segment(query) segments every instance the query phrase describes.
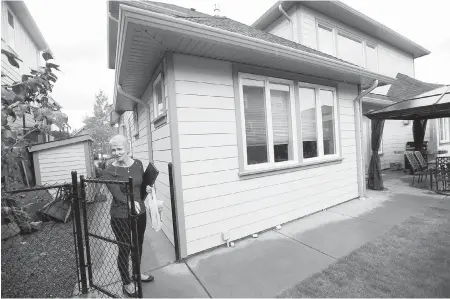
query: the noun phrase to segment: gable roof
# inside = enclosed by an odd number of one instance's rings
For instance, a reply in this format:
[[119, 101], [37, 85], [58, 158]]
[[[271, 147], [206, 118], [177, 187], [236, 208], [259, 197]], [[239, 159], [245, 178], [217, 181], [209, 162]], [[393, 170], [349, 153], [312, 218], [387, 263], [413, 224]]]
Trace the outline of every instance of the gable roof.
[[172, 4], [150, 1], [109, 1], [109, 12], [114, 19], [119, 19], [119, 8], [120, 4], [125, 4], [134, 7], [152, 11], [177, 18], [184, 19], [191, 22], [200, 24], [220, 29], [250, 37], [256, 38], [265, 41], [295, 49], [315, 54], [319, 56], [326, 57], [337, 61], [344, 62], [349, 65], [357, 66], [351, 63], [300, 44], [283, 38], [244, 24], [226, 17], [218, 17], [199, 12]]
[[429, 91], [434, 90], [445, 85], [441, 84], [437, 84], [427, 83], [413, 78], [398, 72], [395, 82], [391, 86], [386, 96], [391, 100], [396, 102], [411, 98]]
[[278, 1], [251, 25], [259, 29], [264, 30], [282, 15], [278, 8], [281, 3], [284, 10], [288, 11], [295, 5], [299, 3], [302, 5], [338, 21], [368, 34], [378, 39], [396, 47], [408, 53], [412, 54], [415, 59], [432, 53], [426, 49], [402, 35], [373, 19], [345, 4], [339, 1], [299, 1]]

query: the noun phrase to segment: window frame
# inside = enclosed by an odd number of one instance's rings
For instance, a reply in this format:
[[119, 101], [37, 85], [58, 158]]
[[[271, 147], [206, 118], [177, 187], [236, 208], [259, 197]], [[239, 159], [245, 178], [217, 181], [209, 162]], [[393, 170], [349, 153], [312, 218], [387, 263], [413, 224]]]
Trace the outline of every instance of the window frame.
[[[296, 119], [295, 90], [295, 86], [294, 81], [290, 80], [238, 72], [239, 92], [239, 101], [241, 109], [240, 110], [241, 129], [242, 152], [244, 171], [260, 170], [265, 169], [272, 169], [285, 166], [295, 165], [299, 163], [298, 148]], [[268, 161], [269, 162], [249, 165], [248, 163], [247, 150], [247, 144], [245, 118], [245, 108], [243, 93], [243, 85], [245, 79], [250, 80], [264, 81], [265, 99], [264, 98], [266, 107], [265, 111], [266, 123], [266, 129], [268, 153]], [[288, 161], [278, 162], [274, 162], [274, 142], [271, 105], [270, 94], [270, 83], [289, 85], [290, 90], [289, 94], [290, 106], [290, 121], [291, 138], [293, 149], [293, 159]]]
[[[158, 122], [158, 121], [166, 116], [166, 105], [164, 89], [163, 73], [159, 72], [152, 84], [152, 91], [153, 111], [153, 123]], [[159, 114], [158, 108], [158, 104], [156, 100], [156, 88], [155, 88], [158, 83], [161, 83], [161, 97], [163, 108], [162, 112], [160, 113]]]
[[133, 135], [136, 139], [139, 138], [139, 115], [138, 106], [137, 104], [133, 110], [133, 114], [134, 130], [134, 135]]
[[[379, 51], [378, 43], [371, 39], [363, 37], [356, 33], [350, 31], [334, 24], [332, 24], [322, 19], [316, 18], [316, 42], [318, 52], [319, 50], [319, 27], [322, 27], [332, 31], [333, 41], [333, 56], [346, 61], [346, 60], [340, 57], [338, 52], [338, 36], [341, 35], [350, 39], [360, 42], [362, 45], [362, 59], [363, 63], [362, 67], [368, 70], [367, 64], [368, 66], [367, 59], [366, 47], [371, 47], [375, 49], [377, 62], [377, 71], [372, 71], [378, 73], [379, 71]], [[348, 61], [350, 63], [353, 62]]]
[[[301, 82], [298, 82], [297, 89], [304, 88], [314, 89], [315, 100], [316, 108], [316, 122], [317, 150], [318, 150], [317, 157], [307, 158], [303, 158], [303, 138], [301, 139], [302, 149], [301, 155], [303, 164], [319, 163], [324, 161], [333, 160], [340, 158], [340, 144], [339, 121], [338, 117], [339, 113], [336, 88], [328, 86]], [[335, 117], [334, 122], [335, 154], [324, 155], [323, 135], [323, 131], [322, 108], [320, 97], [320, 90], [332, 91], [333, 97], [333, 105]], [[302, 104], [299, 98], [300, 116], [300, 129], [302, 129], [301, 116], [301, 110]]]
[[[7, 21], [6, 19], [7, 27], [7, 43], [10, 48], [15, 51], [16, 49], [16, 30], [17, 24], [15, 15], [12, 12], [8, 7], [7, 10]], [[13, 16], [12, 17], [13, 22], [13, 26], [12, 27], [9, 23], [9, 15]], [[12, 36], [13, 40], [11, 40], [10, 30], [12, 30]]]
[[[442, 144], [446, 143], [450, 143], [450, 117], [447, 117], [443, 118], [439, 118], [438, 121], [438, 137], [439, 143], [443, 143]], [[444, 130], [444, 139], [441, 138], [441, 131]], [[444, 123], [444, 125], [442, 127], [441, 121], [445, 122]]]
[[[300, 82], [294, 79], [285, 79], [262, 75], [258, 75], [237, 70], [236, 75], [235, 88], [238, 89], [235, 93], [236, 98], [236, 105], [239, 105], [237, 117], [239, 118], [238, 126], [239, 150], [238, 154], [239, 162], [239, 176], [244, 176], [302, 167], [306, 167], [335, 162], [342, 161], [341, 151], [339, 105], [336, 87], [312, 83]], [[268, 161], [269, 162], [249, 165], [247, 159], [247, 148], [244, 98], [243, 94], [244, 79], [264, 81], [266, 111], [265, 111], [267, 131]], [[272, 122], [270, 94], [270, 83], [288, 84], [290, 88], [290, 127], [292, 138], [293, 159], [281, 162], [274, 162], [273, 150], [273, 126], [268, 124]], [[315, 96], [316, 106], [321, 109], [316, 109], [316, 127], [318, 139], [318, 149], [320, 145], [318, 157], [303, 159], [302, 122], [300, 108], [302, 105], [299, 98], [299, 87], [313, 88]], [[332, 92], [333, 100], [334, 124], [335, 154], [323, 155], [324, 144], [323, 137], [322, 107], [319, 97], [319, 90], [327, 90]]]

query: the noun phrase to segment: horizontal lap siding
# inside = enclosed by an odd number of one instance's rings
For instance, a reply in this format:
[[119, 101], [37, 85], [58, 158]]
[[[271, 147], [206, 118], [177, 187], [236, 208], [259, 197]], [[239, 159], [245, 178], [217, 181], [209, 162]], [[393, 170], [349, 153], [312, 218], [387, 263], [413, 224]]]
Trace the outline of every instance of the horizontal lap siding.
[[41, 179], [41, 184], [60, 184], [68, 182], [71, 182], [71, 171], [76, 170], [78, 176], [82, 175], [86, 175], [86, 166], [84, 148], [84, 143], [79, 143], [66, 146], [64, 146], [52, 149], [39, 151], [39, 163]]
[[356, 86], [344, 84], [339, 86], [339, 95], [341, 126], [341, 137], [343, 162], [321, 167], [292, 171], [274, 175], [243, 179], [239, 177], [237, 138], [233, 95], [234, 96], [231, 64], [224, 62], [183, 55], [175, 55], [175, 67], [181, 166], [187, 247], [189, 255], [224, 243], [221, 237], [222, 232], [230, 231], [232, 239], [244, 237], [248, 235], [303, 216], [358, 196], [357, 185], [355, 136], [355, 124], [353, 110], [353, 101], [357, 91]]

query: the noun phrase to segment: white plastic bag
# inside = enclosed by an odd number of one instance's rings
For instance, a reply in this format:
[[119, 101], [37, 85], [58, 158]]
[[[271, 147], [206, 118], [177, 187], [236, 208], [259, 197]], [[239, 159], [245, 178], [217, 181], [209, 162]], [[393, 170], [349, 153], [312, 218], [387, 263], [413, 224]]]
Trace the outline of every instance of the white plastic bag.
[[152, 224], [152, 228], [157, 232], [161, 230], [162, 226], [162, 208], [160, 213], [158, 208], [163, 206], [163, 202], [159, 200], [157, 200], [156, 195], [155, 188], [151, 186], [151, 193], [148, 193], [145, 199], [144, 203], [146, 208], [150, 214]]

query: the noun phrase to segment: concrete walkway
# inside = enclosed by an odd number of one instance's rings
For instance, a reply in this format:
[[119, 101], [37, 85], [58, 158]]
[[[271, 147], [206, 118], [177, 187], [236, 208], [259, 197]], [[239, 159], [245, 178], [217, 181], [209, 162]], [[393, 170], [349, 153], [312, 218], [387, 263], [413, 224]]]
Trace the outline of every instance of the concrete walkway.
[[143, 284], [144, 297], [271, 297], [316, 273], [320, 272], [340, 258], [386, 232], [411, 216], [430, 206], [441, 206], [450, 207], [450, 199], [425, 189], [413, 188], [409, 185], [411, 177], [400, 172], [387, 171], [384, 175], [386, 191], [374, 191], [368, 190], [366, 199], [354, 200], [304, 218], [292, 222], [282, 226], [281, 230], [272, 230], [260, 234], [258, 238], [249, 238], [237, 241], [234, 248], [221, 247], [192, 257], [185, 262], [179, 264], [173, 263], [152, 269], [144, 267], [149, 274], [155, 275], [155, 282]]

